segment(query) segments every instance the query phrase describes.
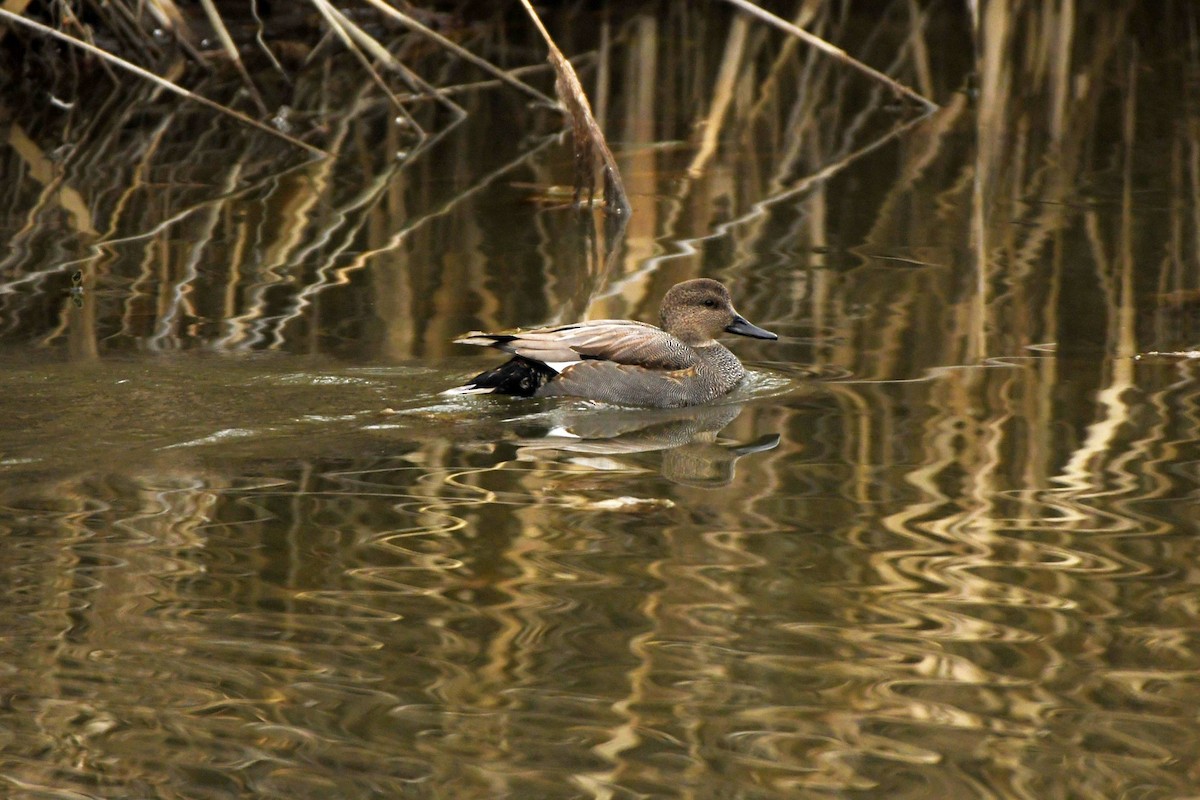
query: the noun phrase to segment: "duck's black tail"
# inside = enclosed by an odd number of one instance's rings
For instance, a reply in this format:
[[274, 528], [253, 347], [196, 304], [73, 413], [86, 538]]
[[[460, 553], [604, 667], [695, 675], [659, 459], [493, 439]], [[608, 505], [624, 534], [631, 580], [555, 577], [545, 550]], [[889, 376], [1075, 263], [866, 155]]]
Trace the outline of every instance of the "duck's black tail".
[[461, 386], [446, 391], [445, 394], [476, 394], [493, 393], [526, 397], [532, 397], [545, 383], [558, 374], [555, 370], [542, 363], [519, 356], [516, 356], [500, 366], [479, 374]]

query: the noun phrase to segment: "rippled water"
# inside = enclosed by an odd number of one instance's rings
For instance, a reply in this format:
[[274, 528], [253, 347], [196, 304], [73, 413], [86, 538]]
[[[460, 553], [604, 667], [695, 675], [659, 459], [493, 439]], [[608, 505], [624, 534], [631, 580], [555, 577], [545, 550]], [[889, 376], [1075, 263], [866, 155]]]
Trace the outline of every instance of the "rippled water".
[[[246, 148], [240, 134], [176, 124], [146, 156], [137, 179], [69, 161], [62, 178], [88, 205], [54, 205], [10, 142], [0, 308], [0, 795], [27, 798], [502, 798], [1184, 798], [1200, 786], [1198, 520], [1200, 364], [1194, 352], [1200, 142], [1188, 10], [1123, 3], [1063, 18], [1041, 6], [987, 17], [990, 40], [1014, 57], [1002, 66], [973, 51], [964, 10], [931, 5], [914, 40], [895, 17], [823, 12], [807, 24], [932, 95], [944, 108], [915, 124], [860, 76], [751, 22], [740, 34], [728, 11], [615, 5], [607, 122], [636, 210], [622, 233], [545, 200], [571, 170], [563, 143], [533, 136], [538, 113], [495, 89], [466, 101], [471, 116], [413, 164], [394, 164], [369, 147], [378, 109], [344, 120], [346, 147], [332, 165], [294, 167], [290, 153]], [[753, 371], [745, 386], [713, 406], [669, 412], [439, 394], [497, 358], [449, 344], [457, 332], [588, 316], [650, 318], [667, 286], [701, 274], [725, 280], [743, 314], [782, 340], [729, 342]], [[724, 67], [741, 87], [722, 120], [709, 102]], [[41, 117], [22, 120], [47, 151], [66, 130]], [[570, 55], [597, 47], [578, 25], [562, 36]], [[720, 128], [717, 150], [705, 157], [698, 120]]]

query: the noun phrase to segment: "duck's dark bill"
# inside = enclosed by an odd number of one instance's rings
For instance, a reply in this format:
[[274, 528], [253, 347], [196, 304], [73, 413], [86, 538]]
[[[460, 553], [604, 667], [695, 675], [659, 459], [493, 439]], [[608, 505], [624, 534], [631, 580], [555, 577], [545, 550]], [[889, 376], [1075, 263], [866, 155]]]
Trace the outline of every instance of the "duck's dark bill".
[[733, 322], [725, 328], [726, 332], [756, 338], [774, 340], [778, 339], [778, 335], [774, 333], [754, 325], [741, 316], [736, 316]]

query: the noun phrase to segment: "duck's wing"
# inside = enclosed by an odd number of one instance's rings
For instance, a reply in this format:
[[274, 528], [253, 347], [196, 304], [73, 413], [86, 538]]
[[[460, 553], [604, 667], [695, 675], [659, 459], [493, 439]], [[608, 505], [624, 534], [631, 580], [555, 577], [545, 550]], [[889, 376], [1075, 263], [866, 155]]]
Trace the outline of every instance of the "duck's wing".
[[543, 328], [495, 333], [472, 332], [454, 340], [459, 343], [494, 347], [519, 356], [546, 364], [560, 372], [568, 366], [583, 361], [613, 362], [649, 370], [682, 370], [697, 364], [695, 353], [672, 335], [655, 326], [640, 322], [621, 320], [597, 320]]

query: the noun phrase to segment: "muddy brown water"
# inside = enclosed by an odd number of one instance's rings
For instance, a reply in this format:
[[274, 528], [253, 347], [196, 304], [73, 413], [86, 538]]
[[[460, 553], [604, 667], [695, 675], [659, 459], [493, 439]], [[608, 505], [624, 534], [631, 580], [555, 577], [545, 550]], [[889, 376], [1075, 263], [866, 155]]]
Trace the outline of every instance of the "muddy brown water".
[[[1034, 7], [986, 17], [977, 55], [964, 10], [953, 4], [843, 16], [827, 8], [808, 25], [935, 99], [941, 109], [921, 119], [864, 75], [717, 6], [619, 4], [582, 26], [564, 8], [547, 19], [579, 66], [618, 159], [635, 210], [622, 230], [562, 205], [572, 161], [553, 113], [500, 86], [463, 93], [463, 122], [425, 104], [415, 113], [434, 141], [416, 142], [350, 61], [296, 92], [345, 104], [317, 132], [335, 157], [322, 162], [200, 110], [106, 83], [67, 111], [28, 93], [8, 103], [0, 226], [8, 243], [0, 274], [0, 794], [13, 797], [859, 798], [1162, 798], [1190, 796], [1200, 782], [1200, 596], [1197, 592], [1199, 206], [1198, 68], [1185, 5], [1118, 3], [1066, 13]], [[441, 397], [440, 392], [498, 359], [450, 343], [459, 332], [591, 317], [653, 318], [659, 297], [674, 282], [702, 275], [726, 281], [741, 312], [781, 340], [728, 342], [753, 372], [744, 387], [709, 408], [651, 412], [570, 402]]]

